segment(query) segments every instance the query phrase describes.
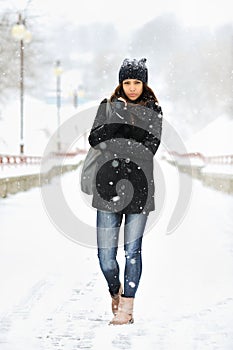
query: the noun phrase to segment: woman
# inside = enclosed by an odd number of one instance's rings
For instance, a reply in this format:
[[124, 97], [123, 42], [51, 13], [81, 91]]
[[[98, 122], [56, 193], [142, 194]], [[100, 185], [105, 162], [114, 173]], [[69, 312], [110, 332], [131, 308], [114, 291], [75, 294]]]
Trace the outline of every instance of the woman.
[[[114, 316], [110, 324], [116, 325], [133, 323], [133, 306], [141, 275], [142, 267], [141, 251], [142, 239], [149, 213], [155, 209], [154, 198], [153, 158], [160, 144], [162, 125], [162, 110], [154, 93], [148, 85], [148, 71], [146, 65], [146, 59], [136, 60], [125, 59], [120, 67], [119, 76], [119, 83], [109, 102], [106, 98], [100, 103], [94, 123], [89, 136], [89, 142], [91, 146], [101, 150], [101, 155], [98, 161], [98, 166], [92, 204], [97, 210], [97, 232], [98, 258], [102, 272], [107, 282], [112, 302], [112, 311]], [[119, 241], [119, 231], [124, 216], [124, 243], [125, 257], [124, 282], [122, 285], [119, 278], [120, 271], [117, 259], [117, 253]]]

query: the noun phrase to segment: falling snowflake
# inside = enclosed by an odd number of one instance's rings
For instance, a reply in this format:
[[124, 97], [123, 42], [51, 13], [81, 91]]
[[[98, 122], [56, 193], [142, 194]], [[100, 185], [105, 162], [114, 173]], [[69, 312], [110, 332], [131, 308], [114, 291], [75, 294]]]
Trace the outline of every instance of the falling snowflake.
[[107, 146], [105, 142], [103, 142], [99, 144], [99, 147], [104, 150], [104, 148], [105, 150]]
[[113, 160], [112, 163], [113, 168], [114, 167], [118, 167], [119, 163], [117, 160]]
[[136, 286], [134, 282], [129, 282], [129, 286], [133, 288], [135, 288], [135, 286]]

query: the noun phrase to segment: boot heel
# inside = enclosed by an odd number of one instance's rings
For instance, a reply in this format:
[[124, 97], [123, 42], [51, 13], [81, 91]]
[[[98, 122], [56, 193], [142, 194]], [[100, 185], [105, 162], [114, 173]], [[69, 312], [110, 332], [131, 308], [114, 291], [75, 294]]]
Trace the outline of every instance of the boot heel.
[[116, 314], [110, 323], [110, 324], [115, 325], [132, 324], [134, 323], [133, 314], [133, 310], [134, 298], [132, 298], [120, 297], [120, 301], [117, 313]]

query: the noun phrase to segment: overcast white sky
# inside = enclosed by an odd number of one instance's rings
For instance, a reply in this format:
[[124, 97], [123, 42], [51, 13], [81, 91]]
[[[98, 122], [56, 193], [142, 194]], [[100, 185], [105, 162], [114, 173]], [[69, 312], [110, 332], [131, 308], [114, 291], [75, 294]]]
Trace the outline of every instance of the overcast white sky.
[[[100, 0], [96, 1], [89, 1], [85, 0], [81, 1], [73, 0], [60, 1], [50, 0], [29, 0], [31, 6], [55, 16], [63, 16], [74, 22], [81, 24], [85, 24], [96, 21], [103, 22], [112, 22], [122, 31], [126, 31], [137, 28], [156, 17], [164, 12], [172, 12], [176, 14], [179, 19], [189, 25], [207, 25], [211, 27], [227, 22], [233, 21], [232, 0], [151, 0], [127, 1], [123, 0], [113, 1]], [[19, 6], [25, 5], [28, 0], [12, 0]]]

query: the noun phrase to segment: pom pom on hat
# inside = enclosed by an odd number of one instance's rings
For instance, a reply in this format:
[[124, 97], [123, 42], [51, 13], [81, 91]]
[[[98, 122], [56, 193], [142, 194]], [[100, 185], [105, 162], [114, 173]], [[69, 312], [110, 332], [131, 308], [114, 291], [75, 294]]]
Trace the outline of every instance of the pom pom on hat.
[[145, 83], [147, 83], [148, 79], [148, 72], [147, 68], [145, 64], [146, 62], [146, 58], [143, 58], [139, 60], [125, 58], [120, 68], [119, 75], [119, 82], [120, 84], [123, 80], [130, 79], [136, 79], [141, 81]]

